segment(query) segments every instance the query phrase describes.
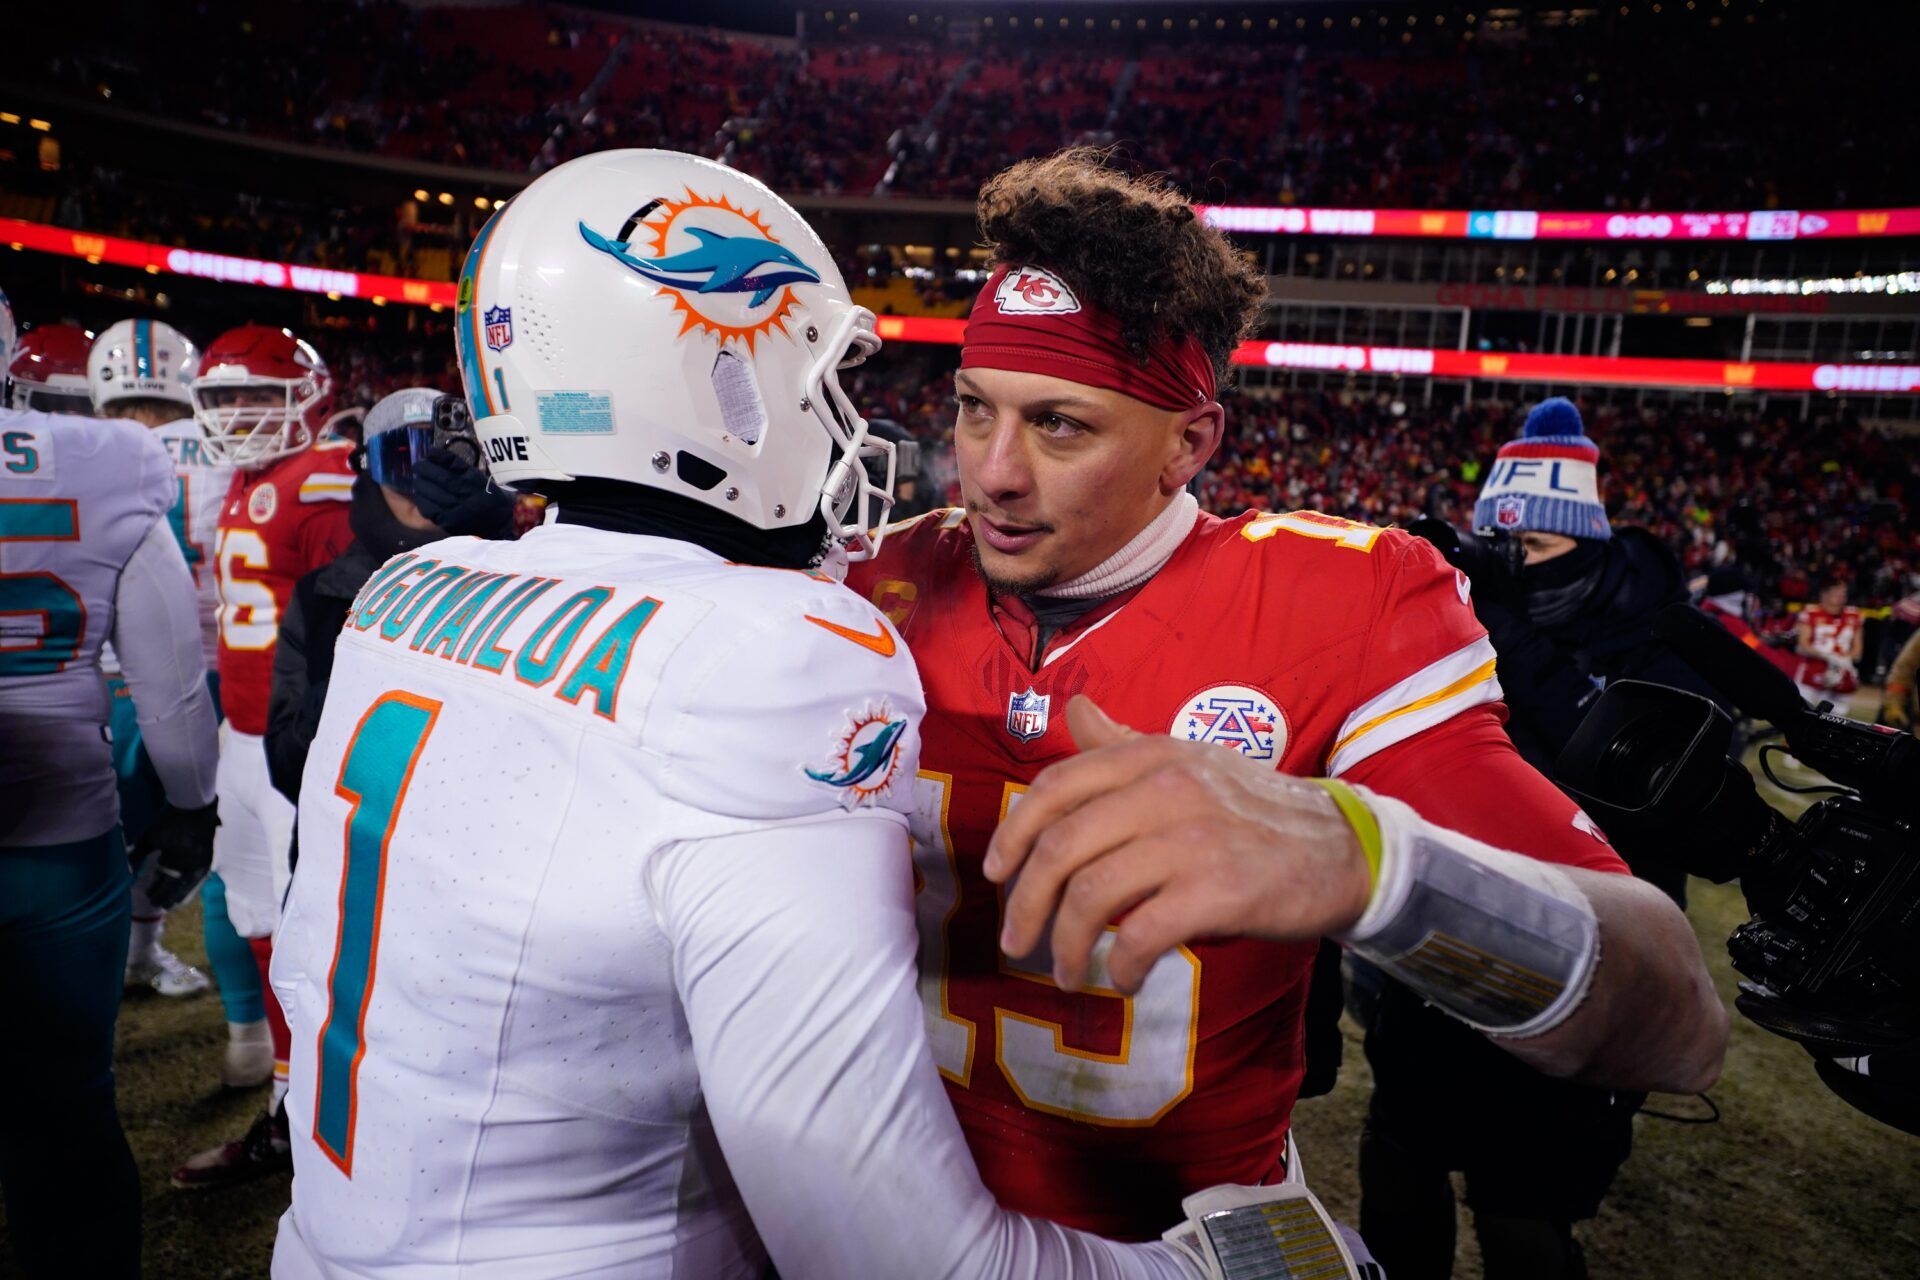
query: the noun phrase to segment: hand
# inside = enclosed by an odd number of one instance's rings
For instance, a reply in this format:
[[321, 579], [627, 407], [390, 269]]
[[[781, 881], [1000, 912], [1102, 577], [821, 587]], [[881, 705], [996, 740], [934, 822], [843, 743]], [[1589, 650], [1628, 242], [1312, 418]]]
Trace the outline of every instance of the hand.
[[168, 910], [182, 903], [208, 874], [212, 864], [214, 831], [219, 824], [216, 803], [196, 809], [181, 809], [169, 804], [153, 819], [136, 845], [136, 863], [152, 852], [158, 859], [154, 876], [147, 890], [148, 900], [162, 910]]
[[514, 500], [508, 493], [490, 489], [487, 473], [444, 446], [435, 446], [414, 468], [412, 497], [422, 514], [449, 535], [472, 535], [489, 538], [506, 537], [513, 518]]
[[1092, 949], [1110, 922], [1125, 913], [1108, 959], [1109, 976], [1120, 992], [1135, 993], [1161, 954], [1196, 937], [1246, 935], [1278, 940], [1310, 939], [1345, 931], [1359, 919], [1371, 895], [1370, 873], [1358, 839], [1326, 790], [1310, 782], [1286, 776], [1222, 747], [1139, 733], [1114, 722], [1086, 696], [1075, 696], [1067, 708], [1067, 724], [1081, 754], [1044, 769], [989, 841], [984, 870], [990, 881], [1013, 884], [1006, 901], [1001, 947], [1010, 956], [1033, 952], [1051, 915], [1055, 983], [1074, 991], [1086, 980]]
[[1910, 703], [1912, 696], [1910, 691], [1894, 686], [1889, 686], [1881, 710], [1880, 723], [1904, 731], [1912, 731], [1912, 719]]

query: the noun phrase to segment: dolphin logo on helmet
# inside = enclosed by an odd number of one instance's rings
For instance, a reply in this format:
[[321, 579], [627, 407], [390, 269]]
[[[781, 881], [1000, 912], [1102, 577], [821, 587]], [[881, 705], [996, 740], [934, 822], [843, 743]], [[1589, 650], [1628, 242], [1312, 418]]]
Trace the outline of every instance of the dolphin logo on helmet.
[[655, 260], [633, 256], [630, 242], [606, 238], [581, 221], [579, 228], [587, 243], [613, 257], [648, 280], [658, 284], [701, 293], [751, 293], [749, 308], [764, 305], [779, 288], [792, 283], [820, 283], [820, 276], [789, 249], [758, 236], [727, 236], [699, 227], [685, 228], [699, 243], [696, 249]]

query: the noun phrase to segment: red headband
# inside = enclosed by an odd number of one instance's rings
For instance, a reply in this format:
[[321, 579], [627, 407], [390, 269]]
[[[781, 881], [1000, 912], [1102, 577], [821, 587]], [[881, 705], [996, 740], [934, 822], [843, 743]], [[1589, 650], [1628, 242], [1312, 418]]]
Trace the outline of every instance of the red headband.
[[1116, 391], [1166, 410], [1187, 410], [1212, 400], [1216, 392], [1215, 369], [1196, 339], [1189, 335], [1154, 341], [1144, 364], [1126, 347], [1120, 321], [1109, 312], [1079, 298], [1057, 275], [1032, 266], [1001, 267], [994, 272], [974, 302], [964, 338], [961, 368], [989, 368], [1036, 373]]

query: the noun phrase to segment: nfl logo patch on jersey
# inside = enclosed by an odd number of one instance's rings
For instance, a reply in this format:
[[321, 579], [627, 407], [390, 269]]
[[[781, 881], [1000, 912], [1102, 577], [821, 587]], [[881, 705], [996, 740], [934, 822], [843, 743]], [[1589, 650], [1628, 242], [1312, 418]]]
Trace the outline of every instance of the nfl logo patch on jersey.
[[1504, 496], [1496, 499], [1495, 510], [1495, 526], [1502, 529], [1519, 529], [1525, 520], [1525, 498], [1518, 496]]
[[1267, 692], [1250, 686], [1220, 685], [1207, 688], [1187, 699], [1173, 719], [1168, 731], [1173, 738], [1217, 744], [1235, 749], [1253, 760], [1276, 761], [1285, 753], [1289, 732], [1283, 711]]
[[1005, 728], [1013, 736], [1022, 742], [1031, 741], [1044, 735], [1048, 729], [1050, 695], [1040, 695], [1031, 687], [1025, 692], [1010, 695]]
[[485, 330], [485, 341], [488, 348], [496, 352], [504, 350], [513, 340], [511, 309], [504, 307], [490, 307], [484, 312]]

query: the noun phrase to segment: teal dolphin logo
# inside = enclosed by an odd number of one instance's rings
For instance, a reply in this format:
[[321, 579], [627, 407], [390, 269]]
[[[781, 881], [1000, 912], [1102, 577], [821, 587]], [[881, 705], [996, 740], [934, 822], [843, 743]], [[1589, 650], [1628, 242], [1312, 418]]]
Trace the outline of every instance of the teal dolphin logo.
[[764, 305], [783, 285], [820, 282], [821, 277], [790, 250], [760, 235], [723, 235], [697, 226], [685, 229], [698, 242], [697, 247], [678, 254], [655, 258], [634, 256], [630, 240], [610, 239], [581, 222], [578, 228], [589, 246], [607, 254], [652, 283], [699, 294], [750, 293], [749, 307]]
[[890, 788], [901, 765], [901, 741], [909, 724], [905, 718], [895, 718], [884, 702], [877, 708], [870, 707], [858, 713], [850, 712], [845, 727], [836, 744], [830, 768], [802, 768], [808, 778], [839, 790], [839, 804], [849, 811], [858, 805], [871, 803]]
[[817, 770], [807, 767], [806, 774], [815, 780], [837, 787], [863, 789], [863, 785], [893, 763], [894, 749], [907, 724], [905, 718], [886, 721], [873, 721], [882, 725], [879, 731], [868, 736], [862, 733], [869, 726], [864, 724], [850, 737], [839, 769]]

